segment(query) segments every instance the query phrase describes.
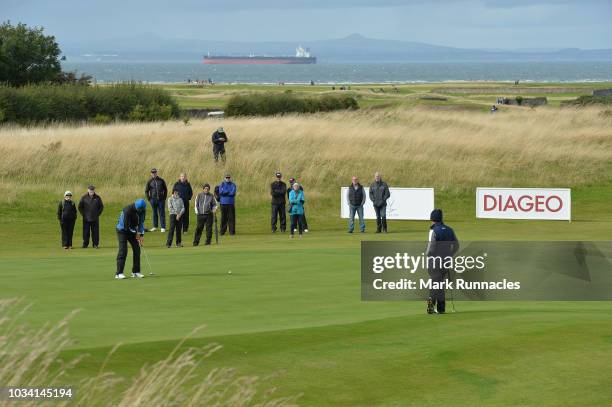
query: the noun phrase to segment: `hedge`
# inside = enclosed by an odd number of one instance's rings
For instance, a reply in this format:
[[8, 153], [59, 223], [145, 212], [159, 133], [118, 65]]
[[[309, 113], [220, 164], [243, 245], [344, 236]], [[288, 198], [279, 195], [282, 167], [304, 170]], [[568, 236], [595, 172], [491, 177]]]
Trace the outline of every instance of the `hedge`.
[[107, 123], [115, 120], [138, 121], [147, 121], [166, 120], [179, 117], [180, 113], [178, 104], [165, 90], [145, 85], [131, 84], [120, 84], [105, 86], [85, 86], [73, 84], [64, 85], [35, 85], [19, 87], [0, 86], [0, 122], [10, 122], [22, 124], [28, 124], [52, 122], [88, 121], [96, 123]]
[[317, 97], [301, 97], [288, 93], [251, 93], [232, 96], [227, 103], [225, 110], [226, 116], [267, 116], [290, 113], [309, 113], [333, 111], [335, 110], [358, 109], [358, 102], [352, 95], [325, 95]]

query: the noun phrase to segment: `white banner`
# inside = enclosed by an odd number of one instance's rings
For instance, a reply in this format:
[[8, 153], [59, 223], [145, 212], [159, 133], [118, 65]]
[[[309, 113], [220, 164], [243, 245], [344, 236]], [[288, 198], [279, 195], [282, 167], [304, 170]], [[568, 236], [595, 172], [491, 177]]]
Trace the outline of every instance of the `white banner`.
[[476, 188], [476, 218], [516, 219], [535, 220], [571, 220], [571, 189], [539, 188]]
[[[434, 208], [434, 188], [389, 188], [391, 196], [387, 201], [387, 206], [386, 211], [387, 219], [410, 220], [429, 220], [431, 212]], [[369, 188], [364, 186], [364, 191], [366, 195], [366, 201], [364, 205], [364, 215], [365, 219], [377, 219], [372, 202], [369, 198]], [[347, 198], [348, 187], [341, 187], [341, 218], [349, 218], [349, 206]]]

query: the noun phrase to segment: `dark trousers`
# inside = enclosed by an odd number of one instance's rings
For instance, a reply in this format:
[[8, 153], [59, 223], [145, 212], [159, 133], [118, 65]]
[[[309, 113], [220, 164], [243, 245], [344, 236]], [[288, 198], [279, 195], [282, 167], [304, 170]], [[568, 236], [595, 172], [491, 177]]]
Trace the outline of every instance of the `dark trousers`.
[[161, 228], [165, 229], [166, 225], [165, 218], [165, 203], [163, 200], [151, 199], [150, 202], [152, 208], [153, 216], [153, 227], [157, 228], [159, 223], [161, 224]]
[[224, 146], [220, 146], [214, 145], [213, 148], [213, 153], [215, 161], [216, 162], [218, 162], [219, 158], [220, 155], [222, 160], [224, 163], [226, 160], [225, 154], [225, 150]]
[[375, 211], [376, 215], [377, 227], [377, 232], [381, 232], [381, 229], [386, 232], [387, 231], [386, 210], [386, 205], [382, 206], [374, 206]]
[[182, 223], [183, 219], [182, 217], [177, 221], [177, 214], [171, 214], [169, 219], [170, 225], [166, 245], [171, 247], [172, 243], [174, 234], [176, 233], [176, 243], [177, 245], [181, 244], [181, 239]]
[[277, 231], [277, 221], [280, 217], [280, 226], [281, 232], [285, 232], [286, 228], [286, 223], [285, 204], [272, 204], [271, 209], [271, 227], [273, 232]]
[[[429, 295], [432, 300], [433, 304], [436, 308], [439, 313], [445, 313], [445, 289], [436, 289], [432, 288]], [[442, 269], [428, 269], [428, 273], [433, 284], [434, 283], [440, 283], [445, 281], [446, 270]]]
[[132, 249], [133, 255], [133, 260], [132, 273], [140, 273], [140, 255], [141, 249], [139, 244], [136, 238], [136, 234], [132, 233], [128, 233], [117, 231], [118, 245], [119, 247], [117, 257], [117, 274], [121, 274], [123, 273], [126, 261], [128, 249], [128, 241]]
[[91, 222], [83, 220], [83, 247], [88, 247], [90, 239], [90, 235], [91, 233], [92, 243], [94, 247], [99, 246], [99, 220], [91, 221]]
[[235, 232], [235, 206], [232, 204], [221, 204], [221, 225], [220, 234], [224, 235], [227, 229], [229, 229], [229, 234], [234, 236]]
[[73, 234], [74, 228], [76, 220], [75, 219], [69, 220], [60, 221], [61, 232], [62, 240], [62, 247], [72, 247], [73, 243], [72, 244]]
[[189, 201], [187, 200], [183, 200], [185, 211], [182, 216], [181, 218], [182, 224], [182, 230], [184, 233], [188, 232], [189, 226], [189, 216], [190, 212], [189, 207]]
[[197, 215], [197, 226], [194, 238], [193, 244], [198, 245], [200, 241], [201, 236], [204, 229], [206, 226], [206, 244], [210, 244], [212, 236], [212, 231], [213, 219], [214, 215], [212, 212], [207, 214]]
[[301, 214], [292, 214], [291, 217], [291, 232], [290, 230], [291, 235], [293, 235], [296, 228], [296, 225], [300, 235], [302, 235], [304, 229], [303, 226], [303, 215]]

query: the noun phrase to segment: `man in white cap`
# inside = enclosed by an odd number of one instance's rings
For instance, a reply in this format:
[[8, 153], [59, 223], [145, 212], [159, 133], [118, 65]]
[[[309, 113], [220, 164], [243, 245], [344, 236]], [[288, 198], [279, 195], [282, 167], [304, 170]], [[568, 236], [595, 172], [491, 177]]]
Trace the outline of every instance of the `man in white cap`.
[[77, 217], [77, 209], [75, 204], [72, 200], [72, 194], [70, 191], [66, 191], [64, 195], [64, 200], [60, 201], [57, 210], [57, 217], [60, 223], [62, 238], [62, 247], [67, 250], [72, 248], [72, 240], [74, 228]]
[[219, 127], [212, 135], [213, 151], [215, 162], [218, 162], [220, 155], [223, 162], [226, 160], [225, 155], [225, 149], [224, 145], [228, 140], [227, 135], [224, 130], [223, 127]]

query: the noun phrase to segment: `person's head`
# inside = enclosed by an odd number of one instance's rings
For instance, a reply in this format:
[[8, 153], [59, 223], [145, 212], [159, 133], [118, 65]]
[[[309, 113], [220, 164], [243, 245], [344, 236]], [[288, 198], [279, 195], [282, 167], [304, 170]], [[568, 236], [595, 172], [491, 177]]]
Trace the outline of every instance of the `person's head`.
[[151, 171], [151, 176], [153, 177], [157, 177], [157, 170], [156, 168], [152, 168]]
[[292, 185], [296, 182], [295, 178], [291, 177], [289, 180], [290, 185]]
[[187, 174], [185, 173], [181, 173], [179, 179], [182, 183], [186, 182], [187, 178]]
[[173, 189], [173, 192], [172, 193], [175, 198], [178, 198], [179, 196], [179, 191], [177, 189]]
[[225, 182], [230, 182], [231, 180], [231, 175], [230, 173], [226, 173], [224, 178]]
[[135, 202], [135, 207], [138, 212], [142, 212], [141, 213], [146, 211], [146, 201], [143, 199], [137, 199]]
[[358, 185], [359, 181], [358, 177], [354, 176], [352, 178], [352, 185]]
[[68, 201], [70, 201], [72, 199], [72, 195], [71, 191], [66, 191], [64, 195], [64, 199]]
[[95, 194], [95, 186], [91, 185], [89, 185], [88, 188], [87, 193], [88, 191], [89, 196], [94, 196]]
[[298, 191], [299, 189], [299, 183], [295, 182], [294, 182], [292, 186], [292, 187], [294, 191]]
[[443, 213], [441, 209], [435, 209], [431, 212], [430, 219], [433, 223], [441, 223], [443, 220]]
[[217, 130], [217, 132], [222, 133], [224, 133], [224, 131], [223, 127], [219, 127]]
[[280, 172], [276, 172], [275, 175], [277, 181], [281, 181], [282, 177], [282, 174]]
[[202, 187], [204, 192], [207, 193], [209, 193], [210, 189], [210, 185], [208, 183], [204, 183]]
[[380, 182], [381, 178], [381, 176], [379, 172], [376, 172], [374, 176], [375, 177], [375, 181], [378, 182]]

